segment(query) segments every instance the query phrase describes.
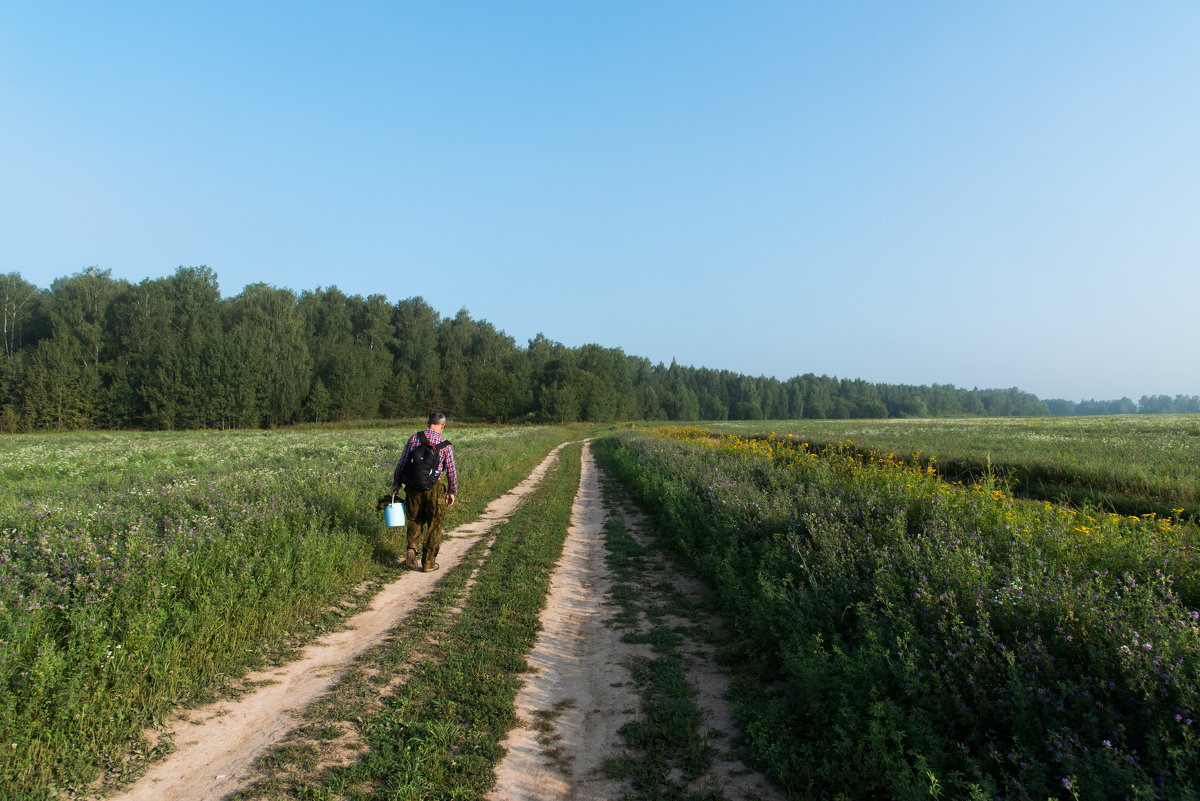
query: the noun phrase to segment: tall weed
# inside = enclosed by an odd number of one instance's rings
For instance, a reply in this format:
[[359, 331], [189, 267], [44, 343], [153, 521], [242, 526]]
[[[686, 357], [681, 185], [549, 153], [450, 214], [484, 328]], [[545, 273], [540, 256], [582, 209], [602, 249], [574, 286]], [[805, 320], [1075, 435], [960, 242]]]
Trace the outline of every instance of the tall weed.
[[615, 468], [701, 570], [717, 583], [744, 636], [738, 658], [781, 680], [775, 693], [745, 692], [748, 742], [761, 767], [794, 792], [819, 797], [868, 798], [994, 797], [1018, 799], [1068, 798], [1193, 797], [1200, 788], [1192, 766], [1198, 745], [1194, 720], [1200, 705], [1200, 613], [1196, 609], [1195, 530], [1156, 518], [1134, 521], [1021, 503], [987, 480], [971, 486], [942, 483], [934, 472], [881, 453], [867, 458], [837, 446], [815, 454], [796, 438], [747, 439], [676, 429], [658, 437], [625, 435], [607, 440], [604, 449]]

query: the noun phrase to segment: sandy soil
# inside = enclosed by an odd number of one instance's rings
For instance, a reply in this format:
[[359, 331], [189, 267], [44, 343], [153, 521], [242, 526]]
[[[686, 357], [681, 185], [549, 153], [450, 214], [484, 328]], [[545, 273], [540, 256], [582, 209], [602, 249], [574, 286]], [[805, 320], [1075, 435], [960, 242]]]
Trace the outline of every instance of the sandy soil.
[[612, 584], [605, 565], [604, 530], [605, 514], [595, 465], [585, 444], [581, 481], [562, 558], [552, 579], [547, 605], [541, 617], [542, 629], [528, 660], [535, 670], [524, 677], [525, 683], [516, 699], [516, 712], [523, 725], [512, 730], [502, 746], [508, 753], [497, 768], [497, 785], [487, 798], [491, 801], [509, 801], [559, 799], [622, 799], [623, 784], [603, 777], [603, 761], [624, 752], [624, 743], [617, 730], [633, 717], [638, 703], [628, 666], [635, 655], [646, 653], [645, 647], [621, 643], [621, 632], [605, 626], [613, 609], [602, 604]]
[[152, 766], [144, 776], [114, 799], [121, 801], [196, 801], [223, 798], [245, 787], [254, 777], [251, 768], [255, 760], [296, 726], [300, 710], [332, 688], [350, 661], [379, 642], [414, 609], [417, 603], [475, 542], [509, 517], [536, 486], [557, 457], [560, 445], [517, 487], [488, 506], [480, 519], [447, 532], [437, 559], [443, 568], [435, 574], [409, 573], [380, 590], [368, 610], [348, 620], [345, 629], [328, 635], [304, 650], [299, 661], [247, 676], [247, 682], [271, 682], [239, 700], [222, 701], [190, 712], [162, 735], [173, 739], [176, 749], [163, 761]]
[[[702, 735], [715, 756], [707, 773], [691, 783], [690, 789], [702, 794], [719, 793], [731, 801], [755, 799], [762, 801], [786, 801], [786, 794], [768, 784], [762, 775], [749, 769], [731, 753], [734, 733], [739, 729], [728, 697], [729, 683], [726, 670], [715, 662], [715, 647], [709, 642], [692, 638], [687, 648], [690, 658], [687, 673], [687, 680], [697, 692], [695, 702], [703, 716]], [[711, 589], [693, 576], [682, 575], [671, 567], [665, 558], [660, 557], [657, 569], [675, 588], [697, 604]], [[645, 515], [629, 509], [616, 510], [622, 517], [626, 528], [642, 545], [647, 543]], [[674, 617], [668, 621], [675, 626], [688, 627], [693, 621]]]

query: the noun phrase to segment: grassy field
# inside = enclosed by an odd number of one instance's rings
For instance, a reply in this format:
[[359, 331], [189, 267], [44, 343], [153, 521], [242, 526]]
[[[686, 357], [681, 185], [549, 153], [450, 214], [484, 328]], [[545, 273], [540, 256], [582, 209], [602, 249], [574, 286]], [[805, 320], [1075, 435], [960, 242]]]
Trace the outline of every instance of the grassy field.
[[1018, 500], [989, 479], [973, 484], [946, 482], [932, 469], [884, 453], [864, 454], [843, 444], [815, 452], [794, 436], [742, 437], [694, 428], [666, 427], [605, 440], [603, 456], [699, 573], [712, 583], [739, 635], [727, 658], [741, 672], [740, 697], [749, 757], [761, 769], [799, 798], [960, 798], [1062, 799], [1193, 798], [1200, 789], [1193, 765], [1200, 742], [1194, 727], [1200, 711], [1200, 536], [1195, 528], [1155, 516], [1138, 519]]
[[935, 458], [938, 470], [950, 480], [970, 481], [992, 472], [1018, 494], [1125, 514], [1179, 515], [1177, 508], [1193, 520], [1200, 518], [1200, 415], [1132, 415], [1083, 417], [762, 421], [704, 423], [713, 430], [745, 435], [789, 433], [820, 448], [849, 440], [861, 449], [907, 457], [917, 451], [924, 459]]
[[[627, 432], [596, 445], [597, 453], [656, 517], [659, 529], [713, 586], [724, 614], [738, 622], [725, 658], [738, 669], [748, 755], [797, 797], [1185, 798], [1198, 787], [1190, 766], [1200, 744], [1192, 729], [1200, 701], [1200, 581], [1197, 529], [1178, 520], [1197, 513], [1200, 416], [1005, 420], [793, 421]], [[0, 442], [0, 798], [52, 798], [144, 764], [142, 731], [177, 708], [234, 691], [247, 668], [279, 660], [358, 609], [396, 570], [403, 546], [373, 507], [412, 426], [210, 433], [18, 435]], [[414, 640], [383, 659], [407, 679], [402, 692], [371, 715], [369, 757], [355, 769], [288, 778], [282, 785], [318, 798], [331, 787], [396, 785], [414, 753], [433, 773], [404, 777], [407, 797], [420, 797], [438, 775], [469, 796], [484, 789], [511, 703], [511, 674], [519, 669], [544, 588], [507, 585], [520, 572], [548, 573], [579, 469], [575, 448], [537, 499], [499, 536], [492, 557], [479, 548], [470, 558], [484, 590], [466, 597], [466, 566], [426, 615], [445, 648], [410, 664]], [[581, 428], [451, 427], [464, 488], [447, 524], [464, 523], [525, 476], [555, 444], [584, 436]], [[666, 696], [655, 681], [676, 687], [680, 655], [667, 649], [646, 665], [644, 693], [674, 721], [692, 718], [686, 695]], [[675, 767], [637, 778], [647, 798], [662, 791], [664, 777], [695, 756], [682, 746], [657, 760]], [[455, 696], [464, 675], [492, 676], [496, 694]], [[531, 592], [497, 618], [493, 595]], [[620, 563], [622, 538], [610, 530], [610, 550]], [[498, 649], [484, 658], [476, 633]], [[1028, 498], [1070, 499], [1077, 509]], [[445, 720], [445, 702], [465, 717]], [[638, 746], [658, 755], [658, 738]]]
[[[380, 583], [395, 574], [404, 545], [384, 528], [374, 502], [389, 487], [392, 467], [414, 426], [400, 429], [138, 434], [125, 433], [0, 437], [0, 531], [0, 797], [35, 799], [86, 785], [103, 769], [119, 772], [141, 749], [141, 731], [179, 705], [195, 703], [236, 688], [236, 677], [265, 660], [278, 660], [365, 603]], [[516, 485], [554, 445], [574, 435], [570, 428], [451, 428], [463, 490], [447, 521], [449, 527], [478, 515], [486, 503]]]

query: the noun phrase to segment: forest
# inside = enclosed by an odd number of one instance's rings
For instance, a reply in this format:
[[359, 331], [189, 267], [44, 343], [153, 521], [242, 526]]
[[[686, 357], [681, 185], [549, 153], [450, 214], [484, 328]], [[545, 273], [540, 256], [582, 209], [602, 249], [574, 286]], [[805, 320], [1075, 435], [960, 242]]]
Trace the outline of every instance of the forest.
[[133, 283], [112, 277], [111, 270], [89, 268], [39, 289], [16, 273], [0, 274], [4, 350], [0, 365], [0, 432], [44, 430], [254, 428], [302, 423], [419, 416], [437, 408], [460, 420], [498, 421], [723, 420], [969, 416], [1025, 416], [1152, 411], [1200, 411], [1200, 397], [1160, 397], [1104, 402], [1043, 401], [1018, 389], [963, 389], [948, 385], [892, 385], [808, 373], [785, 379], [663, 363], [593, 344], [570, 348], [541, 334], [522, 347], [487, 321], [472, 319], [466, 309], [445, 318], [418, 296], [391, 304], [384, 295], [347, 295], [333, 287], [300, 292], [254, 283], [230, 299], [221, 297], [215, 272], [206, 267], [181, 267], [172, 275]]

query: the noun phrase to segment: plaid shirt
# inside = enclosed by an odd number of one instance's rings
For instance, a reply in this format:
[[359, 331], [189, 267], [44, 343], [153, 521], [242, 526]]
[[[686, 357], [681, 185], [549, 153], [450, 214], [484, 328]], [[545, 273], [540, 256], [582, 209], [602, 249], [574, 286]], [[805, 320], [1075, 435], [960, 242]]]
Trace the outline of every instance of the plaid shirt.
[[[455, 461], [452, 446], [448, 446], [440, 452], [440, 461], [433, 475], [438, 476], [445, 472], [447, 477], [449, 494], [457, 494], [457, 481]], [[393, 486], [401, 484], [400, 474], [411, 452], [419, 443], [419, 434], [414, 434], [408, 441], [401, 457], [395, 469], [393, 477]], [[428, 429], [424, 432], [430, 444], [435, 446], [448, 440], [434, 429]]]

